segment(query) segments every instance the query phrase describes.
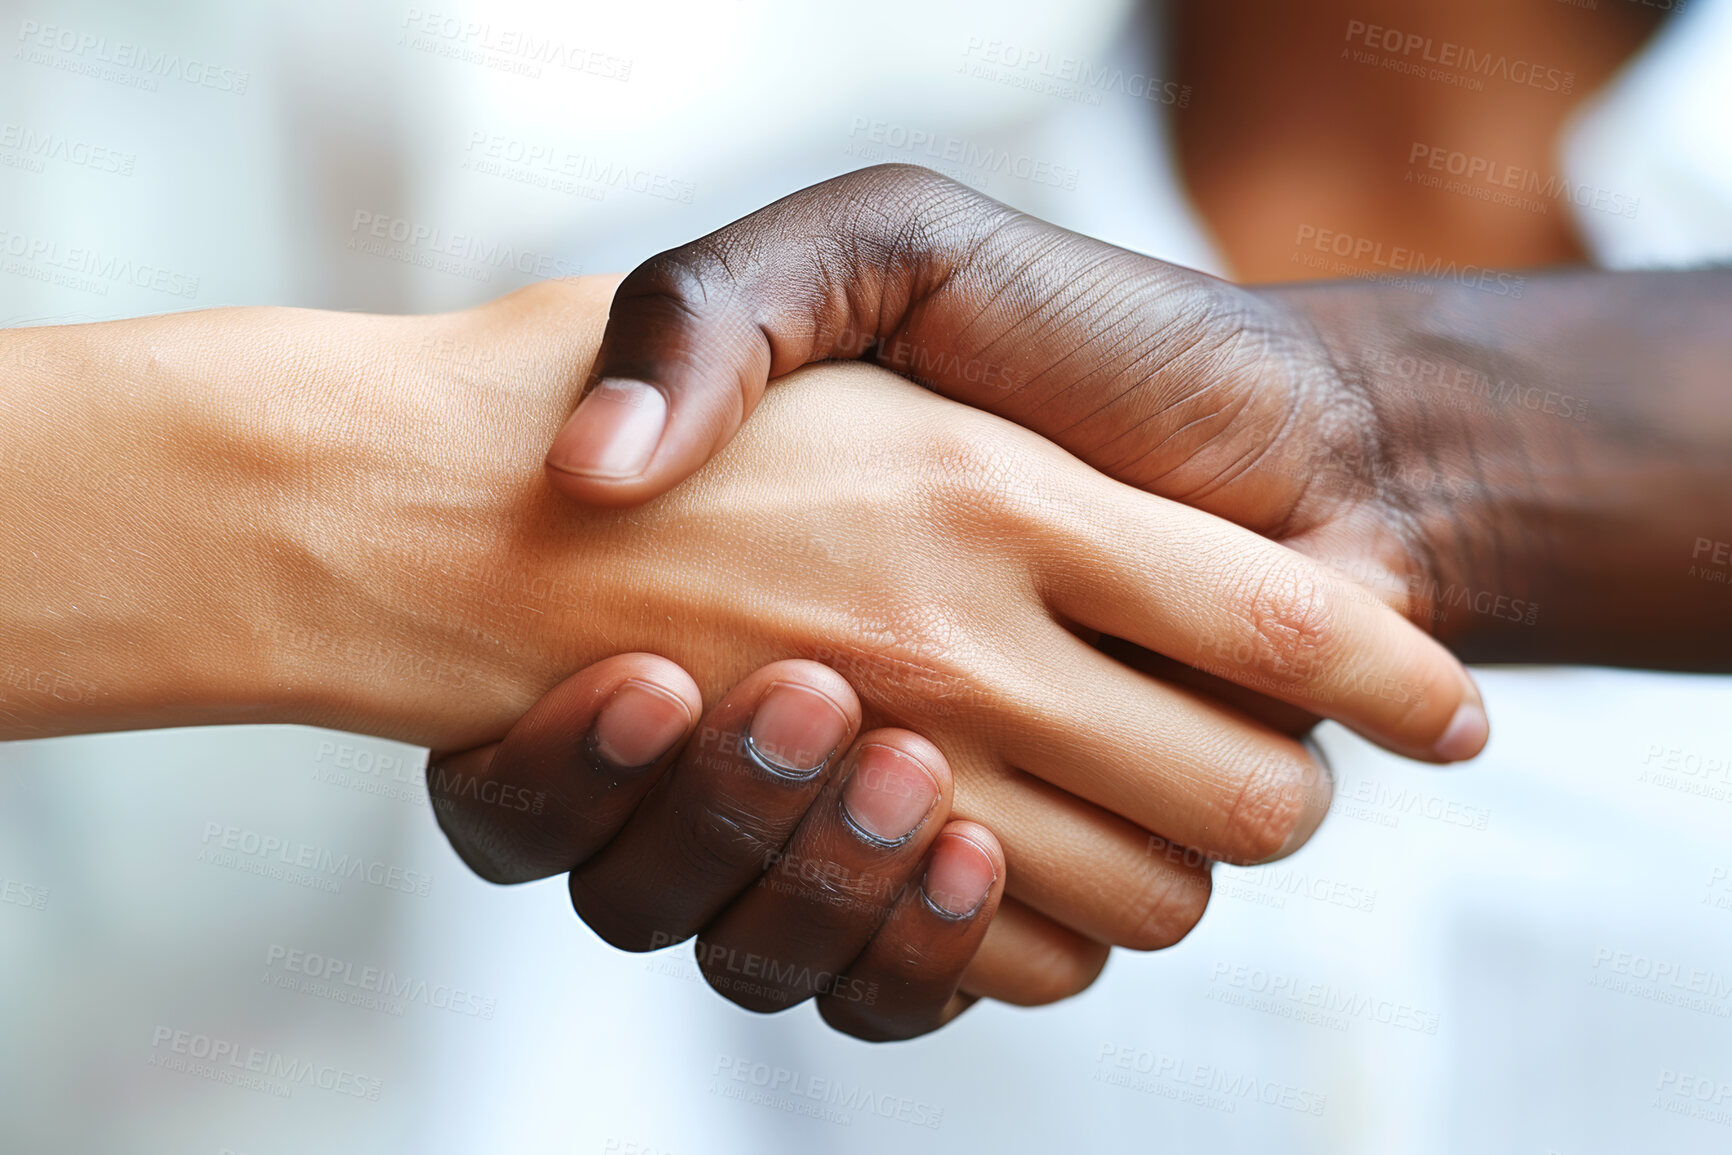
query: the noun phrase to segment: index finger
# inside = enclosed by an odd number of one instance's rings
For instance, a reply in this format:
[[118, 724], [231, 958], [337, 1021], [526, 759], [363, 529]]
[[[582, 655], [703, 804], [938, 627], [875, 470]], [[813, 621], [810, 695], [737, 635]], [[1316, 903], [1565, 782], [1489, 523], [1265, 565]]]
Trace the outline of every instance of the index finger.
[[1475, 756], [1486, 742], [1490, 730], [1480, 694], [1464, 666], [1443, 646], [1372, 594], [1290, 548], [1191, 507], [1098, 479], [1053, 516], [1061, 537], [1041, 568], [1046, 599], [1067, 620], [1136, 643], [1215, 676], [1342, 723], [1399, 754], [1447, 763]]

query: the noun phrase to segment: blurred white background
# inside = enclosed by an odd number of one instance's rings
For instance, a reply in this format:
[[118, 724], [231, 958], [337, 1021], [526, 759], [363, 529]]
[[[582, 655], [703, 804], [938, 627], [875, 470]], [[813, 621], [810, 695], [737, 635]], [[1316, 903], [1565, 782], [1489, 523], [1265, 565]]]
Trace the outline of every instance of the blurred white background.
[[[10, 1152], [708, 1153], [921, 1151], [1714, 1152], [1732, 1150], [1732, 681], [1580, 670], [1483, 672], [1495, 739], [1477, 763], [1440, 773], [1379, 753], [1334, 727], [1320, 732], [1340, 780], [1335, 812], [1307, 850], [1275, 867], [1216, 870], [1217, 896], [1201, 926], [1176, 949], [1116, 957], [1088, 995], [1038, 1012], [983, 1005], [935, 1037], [876, 1048], [832, 1034], [807, 1007], [767, 1019], [738, 1011], [702, 986], [685, 948], [632, 957], [603, 946], [570, 913], [561, 880], [505, 891], [471, 878], [438, 835], [419, 783], [424, 751], [294, 727], [214, 729], [0, 744], [0, 1149]], [[1166, 79], [1151, 31], [1126, 2], [823, 5], [736, 0], [414, 6], [305, 1], [256, 5], [8, 4], [0, 69], [0, 324], [17, 325], [260, 303], [407, 312], [467, 307], [530, 281], [534, 269], [619, 271], [815, 180], [883, 159], [927, 162], [1016, 206], [1126, 246], [1225, 274], [1173, 174], [1159, 100], [1031, 90], [1006, 48], [1094, 62]], [[1595, 215], [1590, 241], [1609, 263], [1695, 258], [1726, 242], [1732, 103], [1716, 70], [1732, 48], [1727, 3], [1696, 3], [1575, 131], [1569, 157], [1643, 190], [1639, 221]], [[161, 1066], [181, 1031], [198, 1046], [260, 1048], [341, 1082], [245, 1088]], [[246, 847], [274, 838], [364, 860], [369, 871], [323, 891], [250, 872]], [[370, 244], [365, 223], [383, 218], [513, 251], [529, 270]], [[1027, 160], [1029, 176], [943, 157], [951, 140]], [[405, 992], [364, 1006], [338, 1000], [374, 967]], [[568, 69], [524, 55], [525, 34], [585, 50]], [[304, 980], [310, 954], [340, 972], [321, 988]], [[1642, 103], [1695, 110], [1657, 127]]]

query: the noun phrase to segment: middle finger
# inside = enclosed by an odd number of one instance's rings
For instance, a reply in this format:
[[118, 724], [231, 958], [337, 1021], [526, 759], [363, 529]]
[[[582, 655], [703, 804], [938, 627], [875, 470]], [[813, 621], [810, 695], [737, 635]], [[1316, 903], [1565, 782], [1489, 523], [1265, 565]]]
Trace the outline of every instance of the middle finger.
[[[739, 1005], [761, 1012], [777, 1011], [819, 994], [833, 993], [834, 980], [864, 948], [918, 866], [949, 811], [950, 773], [943, 757], [931, 743], [908, 731], [883, 729], [864, 735], [848, 756], [840, 782], [830, 785], [811, 809], [773, 868], [724, 912], [700, 937], [697, 956], [710, 985]], [[740, 982], [739, 959], [761, 962], [750, 982]]]
[[699, 930], [770, 865], [824, 785], [828, 772], [860, 726], [859, 702], [844, 678], [816, 662], [792, 660], [773, 663], [745, 678], [702, 720], [697, 735], [607, 848], [570, 874], [570, 892], [576, 912], [604, 939], [622, 950], [651, 950], [684, 940]]

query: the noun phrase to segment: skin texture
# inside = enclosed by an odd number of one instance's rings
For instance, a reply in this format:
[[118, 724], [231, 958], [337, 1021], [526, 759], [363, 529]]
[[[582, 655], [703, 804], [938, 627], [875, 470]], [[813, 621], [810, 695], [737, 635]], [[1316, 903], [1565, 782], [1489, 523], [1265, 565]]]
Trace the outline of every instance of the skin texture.
[[[975, 823], [949, 821], [952, 776], [939, 749], [911, 732], [885, 728], [859, 734], [860, 704], [848, 684], [828, 668], [798, 660], [772, 663], [748, 676], [697, 724], [702, 697], [689, 675], [661, 657], [635, 653], [608, 659], [562, 682], [541, 699], [500, 744], [434, 760], [427, 776], [436, 816], [462, 858], [478, 873], [494, 882], [517, 882], [569, 872], [573, 907], [602, 938], [626, 950], [653, 950], [697, 935], [700, 969], [720, 994], [756, 1011], [779, 1011], [812, 998], [837, 1028], [873, 1041], [906, 1038], [940, 1027], [982, 995], [1027, 999], [1049, 975], [1015, 954], [988, 950], [978, 974], [967, 974], [1003, 895], [1004, 854], [992, 832]], [[748, 752], [779, 747], [766, 734], [777, 722], [799, 734], [841, 723], [840, 748], [809, 774], [775, 772]], [[619, 738], [671, 731], [674, 736], [658, 754], [659, 739], [621, 756]], [[773, 695], [775, 720], [759, 724]]]
[[1732, 597], [1708, 576], [1716, 550], [1732, 539], [1732, 414], [1725, 369], [1732, 357], [1732, 273], [1712, 270], [1620, 274], [1568, 269], [1524, 278], [1518, 298], [1444, 282], [1429, 296], [1336, 283], [1268, 291], [1268, 298], [1311, 323], [1352, 389], [1376, 399], [1381, 455], [1318, 457], [1327, 490], [1372, 492], [1405, 528], [1406, 558], [1382, 572], [1364, 569], [1366, 583], [1406, 601], [1409, 615], [1469, 661], [1579, 663], [1702, 671], [1732, 670]]
[[[781, 388], [744, 437], [678, 493], [636, 510], [578, 510], [549, 489], [539, 461], [587, 374], [613, 281], [547, 283], [470, 312], [422, 319], [242, 309], [6, 334], [6, 415], [16, 451], [0, 524], [9, 596], [1, 641], [15, 671], [3, 704], [8, 738], [146, 726], [275, 721], [324, 725], [458, 751], [493, 741], [567, 673], [619, 653], [657, 653], [689, 671], [707, 708], [767, 663], [801, 657], [834, 666], [860, 695], [862, 728], [900, 727], [922, 734], [948, 763], [951, 819], [989, 828], [1004, 850], [1003, 902], [981, 949], [980, 989], [1028, 1002], [1076, 990], [1094, 976], [1107, 942], [1147, 949], [1177, 941], [1198, 919], [1207, 897], [1206, 854], [1254, 862], [1298, 846], [1327, 809], [1328, 783], [1286, 734], [1115, 662], [1080, 638], [1104, 631], [1190, 658], [1248, 649], [1259, 661], [1226, 671], [1428, 747], [1471, 689], [1458, 665], [1373, 600], [1334, 597], [1328, 575], [1245, 531], [1109, 481], [1033, 434], [864, 366], [817, 368]], [[1409, 688], [1404, 709], [1354, 687], [1358, 670]], [[1040, 970], [1018, 989], [998, 988], [1021, 966]]]
[[[1685, 544], [1712, 571], [1732, 535], [1726, 497], [1732, 432], [1716, 367], [1728, 357], [1732, 285], [1723, 273], [1544, 276], [1428, 286], [1426, 296], [1347, 283], [1248, 292], [1043, 226], [951, 183], [915, 169], [869, 170], [796, 195], [705, 239], [653, 259], [629, 277], [614, 306], [588, 400], [558, 437], [548, 462], [556, 485], [579, 500], [625, 505], [661, 490], [687, 468], [706, 442], [723, 444], [772, 377], [808, 361], [862, 356], [1017, 420], [1127, 481], [1191, 499], [1311, 552], [1466, 652], [1524, 660], [1600, 661], [1724, 669], [1732, 609], [1713, 583], [1684, 566]], [[1312, 716], [1203, 671], [1107, 636], [1096, 641], [1122, 663], [1210, 693], [1286, 733], [1302, 733]], [[636, 471], [592, 468], [647, 407], [658, 417]], [[1029, 968], [1000, 970], [1003, 955], [985, 950], [969, 970], [968, 985], [1023, 982]], [[623, 425], [610, 409], [609, 392], [656, 391]], [[1018, 961], [1041, 957], [1032, 940]]]
[[[881, 165], [816, 185], [639, 267], [622, 283], [591, 381], [640, 380], [668, 396], [669, 424], [645, 470], [629, 477], [595, 476], [570, 458], [597, 403], [587, 398], [553, 442], [549, 477], [575, 501], [625, 505], [663, 492], [727, 441], [771, 381], [813, 360], [859, 357], [897, 370], [943, 394], [1019, 422], [1124, 483], [1209, 511], [1310, 555], [1472, 658], [1726, 669], [1732, 601], [1688, 570], [1732, 537], [1732, 408], [1726, 405], [1723, 367], [1732, 356], [1732, 277], [1722, 270], [1622, 274], [1575, 271], [1423, 285], [1425, 292], [1355, 281], [1248, 289], [1064, 231], [918, 167]], [[1126, 659], [1264, 711], [1230, 688], [1121, 653]]]

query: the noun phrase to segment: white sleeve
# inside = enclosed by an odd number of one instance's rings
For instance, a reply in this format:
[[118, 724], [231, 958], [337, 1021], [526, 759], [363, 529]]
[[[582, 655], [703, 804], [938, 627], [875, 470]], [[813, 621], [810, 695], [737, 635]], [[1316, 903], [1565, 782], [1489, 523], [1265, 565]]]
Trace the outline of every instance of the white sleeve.
[[1674, 0], [1678, 10], [1642, 54], [1580, 111], [1565, 135], [1562, 148], [1574, 215], [1589, 250], [1599, 264], [1614, 268], [1673, 267], [1732, 261], [1732, 0]]

